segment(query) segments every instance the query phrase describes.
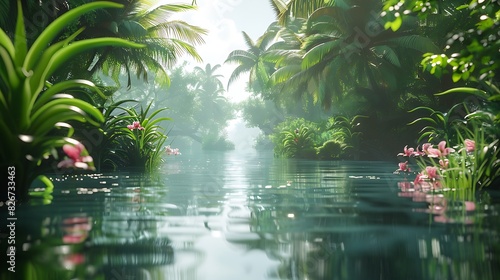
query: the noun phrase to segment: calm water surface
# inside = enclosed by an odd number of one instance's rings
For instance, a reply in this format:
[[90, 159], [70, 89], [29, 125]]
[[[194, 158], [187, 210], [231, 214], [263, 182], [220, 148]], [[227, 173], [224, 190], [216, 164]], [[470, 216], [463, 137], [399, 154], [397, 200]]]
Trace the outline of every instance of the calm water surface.
[[[336, 162], [275, 159], [269, 154], [224, 152], [169, 157], [158, 176], [148, 177], [134, 173], [120, 173], [79, 176], [68, 174], [53, 177], [56, 185], [51, 205], [24, 205], [17, 208], [16, 237], [16, 272], [2, 271], [2, 279], [219, 279], [237, 280], [290, 279], [500, 279], [500, 237], [499, 196], [496, 192], [482, 193], [474, 203], [474, 209], [460, 201], [446, 201], [440, 196], [431, 197], [413, 190], [403, 177], [391, 173], [398, 167], [394, 162]], [[2, 252], [5, 252], [7, 233], [2, 229]], [[6, 254], [2, 254], [4, 268]]]

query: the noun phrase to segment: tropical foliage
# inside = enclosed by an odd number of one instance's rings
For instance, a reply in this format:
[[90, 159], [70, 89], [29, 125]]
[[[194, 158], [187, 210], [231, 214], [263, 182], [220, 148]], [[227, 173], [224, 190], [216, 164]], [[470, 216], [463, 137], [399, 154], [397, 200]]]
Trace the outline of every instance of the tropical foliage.
[[155, 6], [148, 1], [134, 0], [114, 0], [124, 5], [124, 9], [112, 11], [97, 11], [93, 16], [80, 23], [89, 27], [81, 34], [82, 38], [92, 38], [96, 36], [107, 36], [127, 39], [145, 45], [143, 49], [112, 48], [98, 49], [81, 57], [75, 61], [73, 73], [83, 69], [89, 69], [88, 76], [100, 71], [112, 76], [116, 82], [123, 70], [127, 76], [127, 85], [130, 86], [132, 73], [148, 82], [148, 73], [155, 72], [155, 80], [161, 84], [168, 85], [170, 82], [166, 70], [174, 66], [182, 55], [188, 55], [200, 62], [201, 59], [194, 46], [204, 43], [203, 36], [207, 31], [199, 27], [191, 25], [181, 20], [172, 19], [174, 14], [195, 9], [195, 7], [185, 4], [166, 4]]
[[163, 145], [168, 137], [161, 131], [163, 130], [159, 123], [171, 119], [163, 117], [155, 118], [159, 113], [167, 109], [159, 109], [149, 114], [151, 104], [145, 109], [141, 108], [138, 113], [134, 108], [128, 109], [124, 109], [128, 114], [128, 116], [122, 116], [122, 122], [128, 119], [128, 124], [114, 133], [119, 135], [114, 137], [117, 142], [114, 152], [119, 155], [120, 162], [114, 162], [115, 166], [123, 168], [123, 167], [149, 171], [155, 170], [159, 165], [165, 152]]
[[397, 133], [401, 135], [411, 129], [405, 125], [410, 120], [409, 116], [402, 117], [413, 104], [424, 101], [426, 105], [437, 102], [435, 97], [430, 94], [428, 88], [439, 83], [422, 74], [418, 67], [422, 55], [427, 52], [439, 52], [438, 44], [426, 36], [427, 30], [420, 22], [418, 17], [405, 17], [398, 29], [384, 29], [385, 18], [381, 17], [383, 5], [382, 1], [359, 1], [355, 0], [335, 1], [292, 1], [271, 1], [279, 20], [271, 24], [264, 34], [254, 42], [244, 33], [247, 50], [234, 50], [225, 62], [237, 63], [230, 82], [244, 73], [249, 73], [248, 85], [257, 97], [272, 101], [286, 112], [300, 104], [302, 111], [296, 116], [310, 118], [307, 114], [312, 111], [320, 112], [322, 106], [326, 116], [315, 115], [323, 120], [334, 114], [347, 116], [364, 115], [359, 128], [366, 136], [360, 158], [379, 158], [388, 151], [380, 151], [375, 155], [369, 153], [376, 147], [390, 147], [382, 143], [398, 142], [388, 135]]
[[102, 114], [95, 107], [64, 92], [71, 89], [80, 88], [88, 89], [98, 92], [97, 88], [90, 82], [85, 80], [68, 80], [53, 84], [47, 82], [51, 75], [72, 57], [82, 52], [99, 47], [108, 46], [115, 46], [131, 48], [137, 48], [143, 46], [118, 38], [98, 38], [75, 41], [75, 39], [84, 29], [79, 29], [70, 36], [60, 42], [53, 42], [57, 35], [64, 29], [68, 22], [72, 22], [82, 15], [90, 11], [102, 8], [119, 8], [123, 5], [107, 2], [93, 2], [72, 10], [53, 21], [34, 41], [32, 45], [28, 46], [21, 4], [18, 0], [18, 15], [14, 41], [0, 28], [0, 54], [2, 58], [0, 66], [0, 102], [1, 110], [0, 127], [3, 137], [1, 154], [1, 166], [15, 166], [17, 175], [19, 198], [25, 198], [31, 181], [37, 176], [42, 174], [40, 168], [42, 161], [54, 153], [54, 149], [67, 144], [74, 131], [68, 121], [87, 122], [96, 126], [104, 120]]
[[[123, 9], [111, 10], [94, 10], [81, 17], [76, 21], [67, 24], [59, 35], [59, 39], [65, 38], [81, 27], [86, 28], [78, 35], [78, 39], [88, 39], [102, 37], [120, 38], [143, 44], [148, 47], [137, 49], [130, 49], [117, 46], [110, 46], [82, 53], [68, 61], [64, 66], [52, 75], [51, 80], [58, 81], [76, 77], [92, 80], [94, 74], [102, 72], [110, 74], [117, 83], [119, 75], [124, 71], [127, 76], [127, 84], [130, 88], [131, 76], [136, 76], [148, 82], [148, 72], [154, 72], [156, 81], [168, 86], [169, 80], [166, 70], [176, 64], [181, 56], [186, 55], [190, 56], [196, 60], [202, 61], [194, 46], [204, 43], [203, 37], [207, 31], [199, 27], [191, 25], [181, 20], [174, 19], [175, 14], [194, 10], [195, 6], [184, 4], [166, 4], [158, 5], [150, 1], [138, 0], [113, 0], [112, 2], [123, 5]], [[65, 1], [44, 0], [40, 1], [21, 1], [25, 12], [25, 19], [29, 33], [28, 32], [28, 44], [54, 20], [68, 11], [92, 1], [84, 0]], [[10, 36], [14, 30], [9, 23], [13, 21], [10, 14], [16, 14], [16, 7], [6, 0], [0, 0], [0, 5], [5, 5], [5, 11], [9, 14], [0, 25]]]
[[[397, 29], [397, 22], [407, 15], [415, 13], [432, 23], [435, 18], [431, 15], [460, 13], [468, 15], [467, 24], [448, 36], [444, 53], [427, 53], [421, 63], [425, 70], [438, 77], [450, 75], [453, 82], [465, 81], [470, 85], [474, 85], [478, 88], [458, 86], [435, 95], [442, 98], [449, 95], [458, 96], [461, 101], [449, 107], [446, 113], [427, 106], [418, 107], [414, 111], [427, 111], [430, 115], [424, 115], [411, 123], [423, 123], [427, 124], [421, 131], [419, 141], [440, 141], [437, 149], [428, 143], [423, 144], [421, 151], [414, 152], [428, 157], [420, 161], [420, 165], [424, 172], [417, 174], [414, 184], [420, 184], [430, 179], [435, 181], [437, 186], [457, 190], [453, 195], [459, 195], [463, 198], [470, 199], [474, 196], [476, 189], [498, 184], [500, 173], [499, 144], [500, 132], [498, 128], [500, 112], [498, 81], [495, 71], [499, 67], [498, 58], [498, 48], [500, 41], [496, 36], [490, 36], [497, 31], [493, 28], [499, 25], [498, 5], [491, 1], [471, 1], [467, 4], [453, 5], [456, 1], [444, 4], [437, 1], [415, 1], [401, 2], [397, 4], [393, 1], [386, 1], [387, 16], [391, 19], [385, 27]], [[401, 14], [393, 10], [406, 11]], [[446, 144], [451, 148], [444, 148]]]
[[326, 159], [330, 160], [337, 159], [356, 159], [359, 155], [359, 144], [361, 136], [360, 132], [356, 131], [357, 121], [361, 116], [356, 116], [351, 119], [342, 116], [330, 117], [326, 122], [314, 122], [306, 120], [303, 118], [288, 118], [284, 121], [276, 126], [274, 133], [269, 136], [274, 145], [274, 154], [279, 157], [317, 159]]

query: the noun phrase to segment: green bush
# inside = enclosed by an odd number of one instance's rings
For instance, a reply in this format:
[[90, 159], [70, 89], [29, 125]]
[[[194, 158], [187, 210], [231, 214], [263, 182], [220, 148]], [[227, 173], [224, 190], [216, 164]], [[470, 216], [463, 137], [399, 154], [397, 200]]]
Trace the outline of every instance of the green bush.
[[361, 133], [356, 131], [357, 121], [360, 116], [356, 116], [352, 119], [342, 116], [330, 117], [327, 121], [319, 123], [312, 122], [301, 118], [288, 118], [277, 126], [274, 133], [269, 137], [274, 145], [274, 150], [275, 156], [291, 158], [326, 159], [356, 159], [359, 152], [359, 145]]
[[317, 154], [319, 159], [323, 159], [328, 160], [337, 159], [341, 158], [343, 151], [343, 144], [338, 142], [335, 140], [327, 140], [321, 147], [317, 148]]
[[285, 121], [277, 125], [274, 133], [269, 137], [274, 144], [274, 154], [279, 157], [296, 158], [314, 158], [316, 154], [315, 147], [319, 141], [318, 133], [319, 129], [318, 124], [306, 120], [302, 118], [287, 118]]

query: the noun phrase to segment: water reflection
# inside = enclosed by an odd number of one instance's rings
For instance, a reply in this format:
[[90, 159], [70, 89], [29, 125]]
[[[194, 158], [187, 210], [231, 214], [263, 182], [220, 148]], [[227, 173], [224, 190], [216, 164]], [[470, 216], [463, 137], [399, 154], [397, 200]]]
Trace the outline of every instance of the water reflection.
[[[238, 155], [233, 153], [175, 157], [167, 162], [160, 174], [151, 178], [131, 173], [58, 178], [53, 203], [45, 206], [25, 206], [20, 208], [16, 231], [17, 259], [16, 277], [2, 270], [2, 279], [285, 279], [496, 279], [499, 275], [499, 231], [498, 200], [495, 193], [476, 201], [474, 210], [470, 209], [471, 204], [446, 201], [443, 197], [413, 189], [392, 174], [393, 164], [376, 162], [329, 162], [282, 160], [256, 154]], [[455, 223], [438, 223], [441, 216]]]

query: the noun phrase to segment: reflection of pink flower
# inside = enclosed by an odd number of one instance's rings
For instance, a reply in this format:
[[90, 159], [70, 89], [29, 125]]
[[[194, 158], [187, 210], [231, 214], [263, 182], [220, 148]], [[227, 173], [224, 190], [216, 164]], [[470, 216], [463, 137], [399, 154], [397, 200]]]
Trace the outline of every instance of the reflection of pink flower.
[[57, 168], [79, 168], [87, 170], [89, 169], [93, 170], [94, 168], [88, 165], [87, 163], [93, 162], [93, 158], [89, 155], [83, 156], [82, 153], [87, 151], [86, 150], [82, 143], [78, 143], [74, 145], [67, 144], [63, 146], [63, 150], [69, 158], [62, 161], [58, 163]]
[[127, 125], [127, 128], [131, 130], [137, 129], [140, 130], [144, 130], [144, 127], [142, 127], [139, 121], [135, 121], [131, 124], [133, 125]]
[[464, 141], [465, 149], [467, 150], [465, 151], [469, 153], [474, 151], [475, 149], [475, 145], [476, 145], [474, 140], [466, 139]]
[[180, 153], [178, 148], [174, 148], [174, 149], [169, 146], [166, 146], [165, 148], [167, 155], [181, 155], [181, 153]]
[[409, 167], [408, 168], [408, 163], [407, 161], [405, 162], [401, 162], [399, 163], [399, 167], [398, 171], [410, 172], [411, 171]]
[[63, 220], [62, 224], [62, 228], [64, 232], [63, 238], [62, 239], [63, 243], [68, 244], [77, 244], [83, 242], [88, 236], [88, 234], [92, 227], [91, 222], [91, 218], [87, 217], [70, 217], [72, 218], [67, 218]]
[[417, 177], [415, 178], [413, 183], [415, 184], [413, 185], [417, 185], [423, 183], [425, 181], [423, 176], [425, 176], [421, 173], [419, 173], [415, 176]]
[[476, 208], [476, 206], [474, 202], [470, 201], [466, 201], [464, 202], [465, 208], [465, 210], [468, 211], [474, 211]]

